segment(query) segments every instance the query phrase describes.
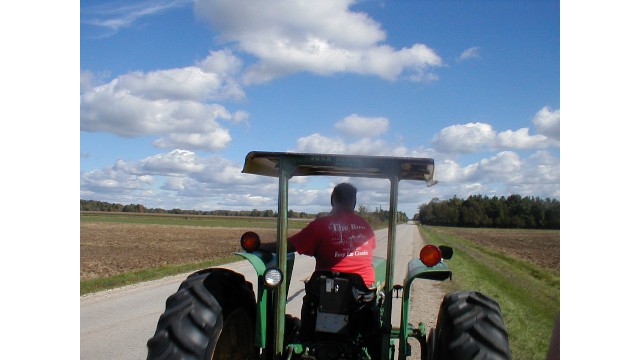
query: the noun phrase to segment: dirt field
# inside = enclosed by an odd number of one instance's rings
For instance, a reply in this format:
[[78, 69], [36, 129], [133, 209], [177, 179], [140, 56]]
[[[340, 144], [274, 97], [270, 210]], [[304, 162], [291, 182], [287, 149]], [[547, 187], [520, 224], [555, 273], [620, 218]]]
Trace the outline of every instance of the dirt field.
[[560, 231], [556, 230], [533, 230], [511, 229], [482, 229], [460, 228], [450, 228], [440, 227], [435, 230], [453, 234], [494, 249], [503, 253], [509, 254], [547, 268], [560, 271]]
[[[239, 241], [241, 234], [249, 230], [256, 231], [266, 243], [275, 241], [275, 229], [220, 228], [197, 226], [135, 224], [103, 222], [81, 222], [80, 255], [80, 275], [82, 280], [104, 277], [147, 268], [171, 264], [180, 264], [210, 260], [217, 257], [231, 256], [233, 252], [240, 250]], [[511, 254], [548, 268], [559, 270], [560, 256], [559, 231], [503, 230], [452, 228], [439, 228], [439, 231], [447, 231], [506, 253]]]
[[171, 264], [180, 264], [210, 260], [214, 258], [231, 256], [235, 251], [241, 251], [239, 240], [243, 232], [251, 230], [257, 232], [265, 242], [275, 241], [275, 229], [220, 228], [197, 226], [135, 224], [103, 222], [81, 222], [80, 241], [80, 275], [82, 280], [104, 277], [147, 268]]

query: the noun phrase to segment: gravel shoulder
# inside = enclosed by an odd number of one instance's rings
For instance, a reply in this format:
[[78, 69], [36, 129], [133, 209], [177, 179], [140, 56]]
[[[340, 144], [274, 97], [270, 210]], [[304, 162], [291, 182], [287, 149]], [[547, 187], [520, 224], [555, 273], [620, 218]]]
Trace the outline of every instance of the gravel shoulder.
[[[424, 323], [426, 328], [435, 328], [440, 305], [445, 293], [441, 282], [417, 279], [412, 284], [410, 300], [409, 322], [417, 327], [420, 322]], [[412, 354], [406, 358], [420, 360], [420, 344], [415, 338], [409, 338], [409, 343], [412, 349]], [[413, 251], [414, 257], [418, 257], [423, 244], [415, 243]]]

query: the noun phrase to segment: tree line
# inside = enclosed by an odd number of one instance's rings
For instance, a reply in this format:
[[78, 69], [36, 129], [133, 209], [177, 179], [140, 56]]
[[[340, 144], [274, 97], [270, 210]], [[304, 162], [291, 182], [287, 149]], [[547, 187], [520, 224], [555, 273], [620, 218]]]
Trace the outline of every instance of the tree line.
[[[125, 205], [92, 200], [84, 200], [80, 199], [80, 211], [124, 212], [137, 213], [160, 214], [198, 215], [227, 216], [267, 217], [277, 217], [277, 213], [272, 210], [260, 210], [256, 209], [250, 210], [212, 210], [208, 211], [198, 210], [188, 210], [177, 208], [168, 210], [160, 208], [148, 208], [141, 204], [131, 204]], [[288, 214], [289, 218], [315, 218], [317, 214], [311, 214], [304, 212], [297, 212], [289, 209]]]
[[[226, 216], [265, 217], [277, 217], [277, 212], [270, 210], [260, 210], [256, 209], [250, 210], [213, 210], [209, 211], [195, 210], [185, 210], [176, 208], [168, 210], [160, 208], [148, 208], [141, 204], [131, 204], [125, 205], [92, 200], [84, 200], [80, 199], [80, 211], [87, 211], [116, 212], [160, 214], [199, 215]], [[365, 218], [371, 225], [388, 222], [389, 216], [389, 211], [377, 208], [372, 212], [368, 212], [365, 206], [359, 206], [356, 210], [358, 214]], [[291, 208], [288, 212], [288, 218], [311, 219], [326, 216], [328, 212], [322, 212], [317, 214], [293, 211]], [[408, 221], [407, 215], [403, 212], [398, 212], [398, 222], [404, 222]]]
[[451, 199], [447, 200], [432, 199], [428, 204], [424, 204], [419, 207], [419, 212], [413, 219], [423, 224], [441, 226], [468, 227], [517, 228], [542, 229], [560, 229], [560, 202], [555, 199], [542, 199], [538, 197], [523, 197], [519, 195], [511, 195], [507, 197], [491, 197], [479, 195], [471, 195], [465, 201], [455, 196]]

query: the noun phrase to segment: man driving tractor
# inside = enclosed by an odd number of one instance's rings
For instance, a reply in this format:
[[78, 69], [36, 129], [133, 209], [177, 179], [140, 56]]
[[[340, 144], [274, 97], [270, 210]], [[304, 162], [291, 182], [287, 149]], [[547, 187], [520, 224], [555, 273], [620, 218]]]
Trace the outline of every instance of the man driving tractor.
[[[356, 274], [362, 279], [354, 279], [360, 285], [361, 295], [365, 299], [354, 317], [363, 333], [363, 338], [373, 359], [378, 358], [378, 347], [376, 343], [380, 328], [379, 313], [376, 308], [375, 285], [375, 275], [372, 263], [373, 254], [376, 244], [375, 233], [367, 221], [355, 213], [357, 188], [348, 183], [341, 183], [334, 188], [331, 197], [332, 212], [327, 216], [319, 218], [310, 223], [298, 233], [288, 238], [287, 251], [315, 257], [316, 261], [315, 271], [325, 271], [336, 273]], [[301, 313], [303, 319], [302, 323], [309, 326], [301, 328], [301, 336], [303, 340], [308, 337], [314, 332], [315, 318], [315, 311], [313, 307], [318, 303], [312, 288], [315, 284], [311, 280], [307, 285]], [[290, 322], [287, 327], [288, 333], [292, 325]], [[306, 321], [308, 317], [313, 317], [313, 321]]]

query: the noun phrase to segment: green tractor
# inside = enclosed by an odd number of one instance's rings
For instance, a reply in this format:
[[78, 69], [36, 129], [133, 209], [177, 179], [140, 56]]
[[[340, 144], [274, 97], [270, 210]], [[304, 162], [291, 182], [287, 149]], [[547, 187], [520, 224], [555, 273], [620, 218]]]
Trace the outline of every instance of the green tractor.
[[[258, 275], [256, 287], [235, 271], [222, 268], [205, 269], [189, 275], [176, 292], [167, 299], [165, 312], [160, 316], [155, 334], [147, 341], [149, 359], [302, 359], [306, 360], [343, 359], [406, 359], [412, 352], [408, 339], [413, 336], [420, 343], [420, 359], [511, 359], [508, 336], [498, 303], [484, 294], [474, 291], [464, 291], [447, 294], [442, 301], [435, 329], [427, 329], [423, 323], [414, 326], [408, 322], [410, 288], [415, 279], [442, 281], [451, 278], [452, 272], [444, 261], [453, 256], [451, 247], [427, 245], [420, 251], [420, 258], [409, 261], [403, 285], [393, 283], [396, 236], [398, 184], [401, 180], [427, 181], [427, 187], [435, 184], [433, 159], [419, 158], [264, 152], [250, 152], [246, 157], [243, 172], [279, 178], [278, 218], [275, 253], [261, 249], [259, 235], [253, 232], [246, 232], [240, 240], [244, 252], [237, 253], [252, 265]], [[289, 179], [295, 176], [338, 176], [388, 179], [390, 183], [389, 219], [386, 258], [373, 257], [376, 287], [366, 287], [359, 275], [353, 274], [317, 271], [305, 282], [305, 301], [300, 320], [286, 313], [286, 304], [294, 266], [295, 253], [287, 253]], [[402, 307], [399, 327], [393, 327], [391, 317], [393, 295], [402, 291]], [[365, 304], [375, 310], [375, 316], [359, 317], [358, 312]], [[363, 341], [363, 332], [376, 330], [376, 344]]]

